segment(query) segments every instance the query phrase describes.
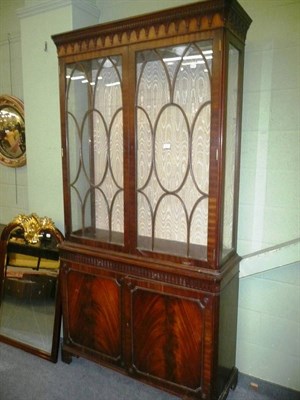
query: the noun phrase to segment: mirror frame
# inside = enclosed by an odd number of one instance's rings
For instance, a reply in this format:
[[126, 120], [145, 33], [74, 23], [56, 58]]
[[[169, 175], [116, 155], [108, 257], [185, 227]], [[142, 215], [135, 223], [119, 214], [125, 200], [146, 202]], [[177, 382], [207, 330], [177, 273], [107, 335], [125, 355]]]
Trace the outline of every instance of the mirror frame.
[[[0, 116], [0, 163], [6, 166], [11, 167], [20, 167], [26, 164], [26, 151], [25, 130], [24, 107], [23, 102], [15, 96], [7, 95], [2, 95], [0, 98], [0, 113], [6, 108], [12, 109], [22, 120], [24, 124], [24, 130], [15, 129], [13, 132], [12, 128], [11, 123], [7, 123], [5, 126], [6, 121]], [[17, 131], [18, 139], [14, 141], [14, 145], [22, 145], [21, 154], [14, 156], [12, 154], [8, 155], [3, 149], [2, 144], [6, 138], [7, 132], [13, 133]]]
[[[28, 216], [24, 215], [19, 215], [3, 228], [0, 241], [0, 308], [2, 302], [4, 291], [4, 286], [7, 251], [8, 244], [11, 233], [17, 228], [23, 229], [25, 241], [29, 243], [35, 243], [35, 238], [41, 233], [49, 233], [55, 237], [58, 246], [64, 240], [64, 236], [62, 234], [55, 226], [52, 220], [46, 217], [40, 219], [35, 213]], [[59, 266], [59, 269], [57, 279], [57, 284], [55, 300], [55, 311], [52, 336], [52, 347], [50, 352], [40, 349], [4, 335], [0, 334], [0, 341], [26, 351], [42, 358], [56, 363], [58, 358], [58, 354], [60, 342], [60, 333], [62, 313], [60, 289], [60, 277], [61, 271]]]

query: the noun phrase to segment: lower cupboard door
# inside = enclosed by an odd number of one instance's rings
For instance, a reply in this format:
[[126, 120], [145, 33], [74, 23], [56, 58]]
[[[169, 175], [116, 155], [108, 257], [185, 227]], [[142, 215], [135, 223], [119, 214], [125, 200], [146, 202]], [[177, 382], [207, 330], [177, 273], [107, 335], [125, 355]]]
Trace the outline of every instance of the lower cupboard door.
[[81, 347], [84, 351], [118, 363], [121, 358], [121, 318], [120, 303], [121, 293], [120, 286], [117, 280], [113, 278], [84, 273], [74, 270], [69, 270], [66, 279], [66, 299], [68, 310], [66, 322], [68, 334], [68, 342]]
[[198, 298], [188, 297], [184, 294], [177, 294], [167, 293], [167, 288], [163, 289], [164, 293], [146, 288], [134, 286], [131, 294], [132, 324], [132, 345], [133, 351], [132, 372], [160, 385], [175, 389], [184, 392], [192, 392], [202, 398], [203, 394], [210, 390], [212, 347], [212, 302], [210, 297], [198, 295]]

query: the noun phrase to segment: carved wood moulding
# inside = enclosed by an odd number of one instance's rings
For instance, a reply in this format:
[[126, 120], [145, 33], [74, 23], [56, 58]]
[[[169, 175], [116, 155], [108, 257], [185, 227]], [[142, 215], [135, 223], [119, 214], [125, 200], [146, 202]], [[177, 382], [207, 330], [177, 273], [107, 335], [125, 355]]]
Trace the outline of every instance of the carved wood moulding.
[[72, 31], [65, 34], [59, 38], [55, 35], [52, 37], [57, 46], [58, 56], [60, 57], [69, 56], [84, 52], [89, 52], [101, 49], [122, 46], [151, 40], [162, 39], [168, 37], [189, 34], [226, 27], [241, 40], [244, 42], [247, 30], [251, 22], [250, 18], [241, 17], [241, 6], [234, 0], [215, 0], [196, 3], [153, 14], [138, 16], [129, 20], [121, 20], [96, 26]]
[[217, 294], [220, 290], [220, 284], [217, 278], [212, 276], [207, 279], [198, 278], [170, 272], [153, 269], [138, 265], [116, 262], [117, 261], [76, 253], [70, 253], [63, 248], [60, 248], [60, 257], [63, 262], [62, 265], [62, 269], [67, 273], [72, 267], [72, 263], [80, 264], [81, 270], [85, 264], [88, 270], [93, 274], [96, 273], [95, 267], [104, 270], [112, 271], [126, 275], [138, 277], [158, 282], [162, 282], [188, 289], [196, 290], [200, 290], [204, 292]]

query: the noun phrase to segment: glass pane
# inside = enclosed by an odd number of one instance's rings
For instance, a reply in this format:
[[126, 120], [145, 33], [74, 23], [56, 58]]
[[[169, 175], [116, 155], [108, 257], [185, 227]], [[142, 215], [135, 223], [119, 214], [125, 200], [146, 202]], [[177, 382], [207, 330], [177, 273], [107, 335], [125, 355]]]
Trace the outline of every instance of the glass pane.
[[0, 109], [0, 130], [1, 134], [0, 139], [0, 153], [5, 157], [9, 159], [16, 159], [24, 155], [26, 150], [25, 139], [25, 124], [23, 116], [15, 109], [11, 107], [4, 107]]
[[73, 233], [98, 239], [106, 242], [123, 244], [124, 223], [123, 174], [123, 116], [122, 93], [122, 72], [121, 57], [115, 56], [69, 65], [67, 71], [67, 137], [69, 149], [70, 181], [72, 228]]
[[230, 44], [229, 54], [228, 77], [227, 102], [226, 134], [225, 175], [224, 200], [223, 229], [223, 247], [222, 256], [226, 256], [234, 246], [233, 239], [234, 198], [235, 180], [236, 143], [237, 137], [237, 113], [238, 85], [239, 51]]
[[48, 229], [49, 225], [48, 220], [19, 215], [19, 221], [13, 220], [6, 228], [9, 234], [4, 232], [1, 238], [5, 255], [1, 262], [0, 268], [3, 273], [3, 281], [0, 311], [0, 335], [12, 341], [15, 346], [23, 348], [33, 348], [37, 355], [41, 352], [49, 357], [53, 348], [57, 285], [59, 269], [58, 239], [55, 232], [37, 230], [43, 222]]
[[137, 152], [138, 248], [202, 259], [206, 259], [208, 214], [209, 163], [210, 135], [211, 81], [211, 70], [213, 54], [211, 42], [205, 41], [191, 44], [144, 51], [137, 53], [136, 129]]

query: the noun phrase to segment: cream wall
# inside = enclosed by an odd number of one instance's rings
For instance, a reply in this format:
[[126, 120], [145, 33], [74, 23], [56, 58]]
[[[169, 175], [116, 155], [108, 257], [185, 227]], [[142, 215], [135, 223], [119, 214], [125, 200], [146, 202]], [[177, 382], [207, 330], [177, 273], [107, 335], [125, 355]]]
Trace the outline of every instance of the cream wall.
[[[0, 0], [0, 91], [0, 95], [8, 94], [23, 99], [22, 61], [21, 52], [20, 24], [16, 16], [16, 8], [23, 7], [25, 0]], [[0, 223], [7, 223], [16, 215], [20, 213], [26, 213], [28, 209], [27, 176], [27, 165], [20, 168], [9, 168], [0, 164]]]
[[300, 27], [299, 23], [300, 13], [300, 0], [240, 0], [253, 19], [247, 38], [245, 64], [243, 125], [242, 134], [241, 178], [240, 191], [239, 246], [239, 254], [246, 255], [276, 245], [299, 238], [300, 216], [300, 182], [299, 178], [300, 166], [300, 119], [299, 115], [300, 93]]
[[300, 391], [300, 241], [300, 111], [300, 4], [299, 0], [240, 0], [242, 5], [253, 19], [247, 38], [245, 64], [240, 193], [238, 244], [238, 251], [244, 258], [241, 263], [241, 272], [239, 302], [237, 359], [238, 368], [243, 372]]
[[61, 154], [58, 82], [58, 66], [55, 46], [51, 38], [52, 34], [77, 28], [97, 23], [99, 14], [98, 10], [92, 2], [84, 0], [77, 1], [63, 0], [42, 1], [27, 0], [24, 8], [17, 12], [20, 19], [23, 69], [24, 101], [26, 105], [27, 155], [28, 163], [28, 196], [29, 212], [33, 211], [42, 216], [46, 215], [51, 217], [55, 222], [58, 228], [63, 231], [64, 226], [63, 219]]
[[[247, 38], [245, 64], [244, 102], [242, 140], [238, 249], [244, 258], [241, 264], [237, 364], [240, 371], [281, 385], [300, 390], [300, 263], [299, 239], [300, 235], [299, 209], [300, 205], [300, 126], [299, 114], [300, 94], [300, 27], [300, 0], [239, 0], [253, 20]], [[63, 216], [61, 175], [57, 67], [56, 53], [50, 38], [52, 34], [95, 23], [95, 19], [103, 22], [186, 3], [184, 0], [90, 0], [54, 0], [50, 1], [26, 0], [0, 0], [1, 52], [8, 49], [2, 43], [11, 32], [23, 33], [18, 45], [23, 49], [22, 85], [17, 84], [14, 77], [14, 94], [25, 98], [28, 157], [28, 166], [9, 172], [7, 167], [0, 167], [0, 222], [5, 223], [20, 210], [51, 216], [59, 227], [63, 229]], [[6, 92], [10, 87], [7, 83], [8, 68], [2, 56], [0, 64], [0, 93]], [[87, 10], [96, 6], [100, 11], [100, 17], [84, 12], [79, 6], [82, 2], [88, 5]], [[24, 10], [20, 15], [22, 24], [12, 10], [12, 3]], [[32, 12], [34, 7], [45, 6], [43, 11]], [[46, 9], [51, 2], [53, 9]], [[28, 179], [28, 202], [26, 189]], [[19, 196], [23, 188], [25, 195]], [[14, 57], [18, 57], [19, 52], [15, 52]], [[16, 203], [16, 191], [19, 195]]]

